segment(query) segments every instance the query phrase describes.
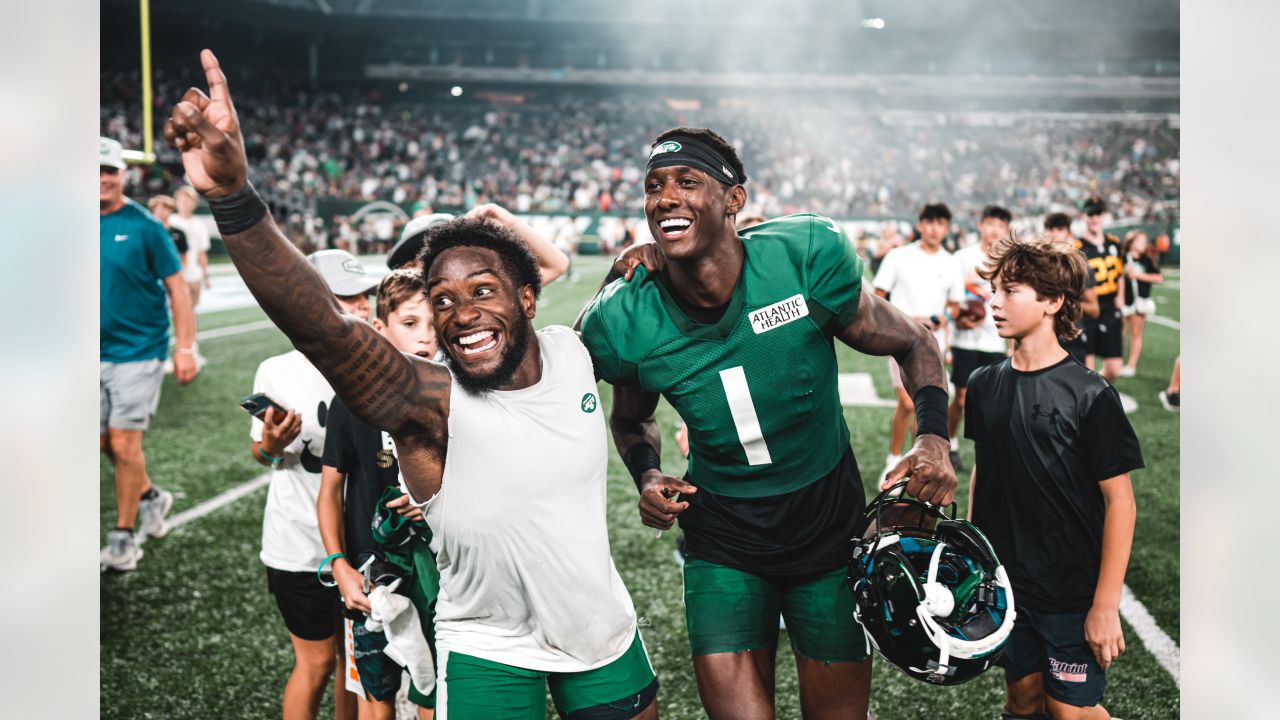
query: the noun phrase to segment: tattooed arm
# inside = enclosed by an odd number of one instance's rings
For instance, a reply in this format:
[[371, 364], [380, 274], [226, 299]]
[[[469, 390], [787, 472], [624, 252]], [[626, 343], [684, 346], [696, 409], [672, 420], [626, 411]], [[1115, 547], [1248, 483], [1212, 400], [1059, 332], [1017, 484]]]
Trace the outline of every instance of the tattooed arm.
[[[235, 264], [249, 289], [275, 324], [281, 328], [293, 344], [317, 367], [355, 415], [399, 439], [439, 425], [447, 411], [449, 380], [447, 371], [437, 365], [407, 358], [364, 321], [341, 313], [334, 298], [318, 272], [280, 232], [268, 213], [250, 227], [233, 226], [222, 237]], [[261, 201], [246, 195], [247, 167], [241, 132], [224, 76], [214, 55], [206, 49], [201, 56], [210, 92], [208, 96], [196, 88], [189, 89], [164, 126], [165, 137], [182, 155], [184, 168], [193, 186], [211, 200], [236, 196], [251, 208]]]
[[[852, 321], [838, 333], [839, 339], [854, 350], [873, 355], [891, 355], [898, 363], [907, 394], [914, 398], [920, 389], [933, 385], [946, 392], [947, 384], [942, 358], [934, 337], [926, 328], [903, 313], [883, 298], [864, 289], [861, 294], [858, 309]], [[957, 481], [948, 456], [949, 441], [937, 435], [917, 433], [912, 449], [887, 476], [884, 486], [890, 486], [904, 477], [909, 477], [907, 492], [915, 497], [941, 504], [949, 504], [954, 496]]]

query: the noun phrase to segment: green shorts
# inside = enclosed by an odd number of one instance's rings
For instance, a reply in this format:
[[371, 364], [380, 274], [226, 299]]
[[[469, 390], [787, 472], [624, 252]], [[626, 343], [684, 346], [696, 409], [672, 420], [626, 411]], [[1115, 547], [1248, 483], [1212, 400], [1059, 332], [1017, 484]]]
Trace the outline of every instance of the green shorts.
[[687, 626], [693, 656], [775, 647], [778, 640], [780, 614], [784, 618], [793, 651], [803, 657], [824, 662], [852, 662], [866, 660], [870, 649], [862, 629], [854, 616], [854, 597], [846, 581], [846, 571], [842, 568], [804, 582], [780, 584], [750, 573], [688, 556], [684, 568], [684, 591]]
[[559, 716], [568, 720], [624, 720], [637, 716], [657, 695], [658, 681], [638, 631], [629, 650], [616, 660], [600, 668], [576, 673], [556, 673], [524, 669], [442, 649], [440, 659], [441, 670], [437, 681], [436, 720], [545, 720], [546, 712], [545, 698], [548, 686]]

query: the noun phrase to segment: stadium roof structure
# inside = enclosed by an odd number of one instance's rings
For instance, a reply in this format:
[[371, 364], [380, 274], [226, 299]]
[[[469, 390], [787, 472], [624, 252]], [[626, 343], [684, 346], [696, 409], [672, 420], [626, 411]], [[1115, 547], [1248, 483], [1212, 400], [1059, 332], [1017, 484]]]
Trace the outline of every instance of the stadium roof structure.
[[[185, 57], [199, 49], [190, 45], [255, 50], [272, 65], [308, 75], [312, 82], [416, 84], [467, 83], [491, 86], [797, 90], [839, 89], [872, 104], [1027, 98], [1027, 105], [1058, 103], [1049, 109], [1065, 109], [1074, 99], [1095, 101], [1089, 111], [1176, 112], [1180, 90], [1178, 3], [1174, 0], [964, 0], [814, 0], [786, 3], [769, 0], [652, 0], [642, 3], [589, 0], [224, 0], [212, 5], [194, 0], [171, 0], [151, 6], [156, 42]], [[137, 10], [131, 0], [103, 0], [103, 49], [129, 31]]]

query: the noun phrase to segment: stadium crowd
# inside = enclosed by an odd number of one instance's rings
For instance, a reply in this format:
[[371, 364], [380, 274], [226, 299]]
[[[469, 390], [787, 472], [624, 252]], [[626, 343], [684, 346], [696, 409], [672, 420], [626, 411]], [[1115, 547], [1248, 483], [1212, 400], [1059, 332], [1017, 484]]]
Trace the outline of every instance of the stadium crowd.
[[[264, 197], [289, 209], [297, 233], [313, 233], [315, 199], [325, 197], [364, 201], [385, 200], [404, 205], [454, 211], [493, 201], [519, 212], [562, 213], [593, 211], [639, 215], [643, 206], [641, 155], [656, 128], [685, 124], [722, 127], [752, 169], [750, 210], [771, 217], [798, 211], [818, 212], [834, 217], [912, 217], [923, 203], [946, 198], [961, 225], [975, 227], [983, 205], [997, 201], [1021, 218], [1071, 208], [1093, 194], [1105, 198], [1115, 218], [1149, 223], [1176, 220], [1180, 185], [1177, 129], [1164, 122], [1113, 123], [1006, 118], [997, 123], [968, 116], [887, 115], [817, 107], [691, 106], [644, 94], [606, 97], [564, 94], [523, 104], [459, 101], [441, 104], [411, 104], [370, 91], [305, 91], [260, 72], [238, 79], [248, 155]], [[102, 136], [120, 138], [126, 147], [141, 146], [136, 76], [104, 72], [100, 127]], [[177, 153], [161, 146], [156, 167], [135, 170], [149, 192], [171, 192], [182, 183]], [[154, 97], [158, 116], [195, 78], [161, 77]]]

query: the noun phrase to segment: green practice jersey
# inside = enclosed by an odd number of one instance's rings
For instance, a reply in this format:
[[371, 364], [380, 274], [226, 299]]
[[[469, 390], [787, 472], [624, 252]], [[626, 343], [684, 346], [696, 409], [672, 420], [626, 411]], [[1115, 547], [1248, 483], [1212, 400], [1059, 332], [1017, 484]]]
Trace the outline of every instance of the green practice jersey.
[[863, 268], [852, 243], [830, 219], [817, 215], [796, 213], [742, 231], [746, 262], [721, 321], [707, 325], [694, 322], [680, 309], [663, 280], [638, 267], [630, 283], [619, 279], [606, 287], [587, 310], [582, 323], [582, 338], [592, 356], [598, 377], [614, 385], [634, 385], [666, 397], [689, 427], [689, 481], [714, 493], [734, 497], [767, 497], [794, 491], [816, 481], [835, 466], [848, 446], [849, 436], [838, 393], [833, 335], [851, 322], [858, 308]]

